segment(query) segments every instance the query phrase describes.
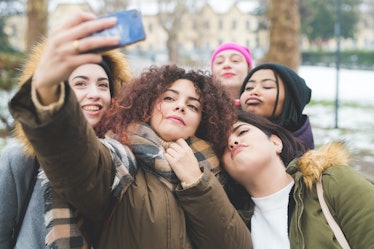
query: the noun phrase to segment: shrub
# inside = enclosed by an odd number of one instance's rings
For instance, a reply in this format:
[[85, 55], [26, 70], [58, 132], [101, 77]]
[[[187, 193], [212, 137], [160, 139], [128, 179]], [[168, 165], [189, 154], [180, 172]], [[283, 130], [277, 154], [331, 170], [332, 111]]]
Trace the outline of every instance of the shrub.
[[12, 53], [6, 52], [8, 53], [0, 53], [0, 89], [8, 91], [12, 89], [17, 84], [17, 80], [16, 80], [20, 72], [20, 69], [24, 59], [24, 54], [18, 53]]
[[[374, 70], [374, 51], [360, 50], [345, 50], [340, 52], [340, 68], [353, 69]], [[306, 51], [302, 53], [302, 64], [307, 65], [332, 66], [336, 65], [336, 51]]]

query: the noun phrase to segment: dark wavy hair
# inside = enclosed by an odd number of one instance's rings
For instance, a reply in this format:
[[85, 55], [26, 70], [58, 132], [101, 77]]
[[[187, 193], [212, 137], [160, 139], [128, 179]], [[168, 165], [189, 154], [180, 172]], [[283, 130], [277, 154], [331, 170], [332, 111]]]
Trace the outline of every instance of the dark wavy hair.
[[235, 108], [230, 98], [223, 88], [208, 72], [200, 70], [186, 70], [175, 65], [165, 65], [163, 66], [152, 66], [141, 73], [139, 77], [134, 78], [129, 85], [124, 86], [121, 91], [115, 99], [111, 107], [98, 125], [100, 130], [104, 132], [110, 130], [116, 134], [121, 142], [126, 144], [128, 141], [126, 130], [129, 125], [134, 122], [144, 122], [149, 123], [152, 111], [156, 100], [162, 94], [178, 79], [186, 79], [193, 82], [200, 96], [202, 107], [202, 120], [195, 134], [198, 137], [205, 140], [211, 144], [218, 156], [221, 156], [227, 144], [227, 139], [233, 123], [236, 117]]
[[[254, 126], [258, 128], [268, 136], [274, 135], [278, 136], [281, 140], [283, 145], [280, 157], [286, 167], [293, 159], [294, 159], [299, 157], [305, 153], [308, 149], [294, 137], [292, 133], [278, 124], [276, 124], [261, 116], [256, 114], [239, 110], [237, 113], [237, 120], [247, 123]], [[227, 183], [225, 189], [228, 195], [230, 200], [237, 209], [241, 209], [245, 205], [249, 203], [250, 197], [246, 190], [239, 184], [234, 181], [231, 177], [228, 177]]]

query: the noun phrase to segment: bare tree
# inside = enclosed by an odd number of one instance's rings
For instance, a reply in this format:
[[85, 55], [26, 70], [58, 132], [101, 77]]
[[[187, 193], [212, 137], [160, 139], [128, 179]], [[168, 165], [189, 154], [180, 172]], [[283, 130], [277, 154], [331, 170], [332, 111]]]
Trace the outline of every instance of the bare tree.
[[[167, 42], [167, 48], [170, 62], [175, 63], [186, 63], [181, 61], [180, 55], [179, 44], [185, 42], [180, 40], [181, 39], [180, 34], [187, 28], [192, 28], [195, 33], [199, 37], [203, 37], [206, 33], [206, 18], [200, 14], [204, 7], [208, 4], [208, 0], [157, 0], [158, 8], [158, 20], [160, 24], [166, 32], [168, 37]], [[203, 49], [204, 39], [199, 39], [194, 45], [196, 49]], [[191, 24], [192, 19], [192, 27], [186, 25]]]
[[261, 60], [261, 62], [277, 62], [288, 66], [297, 71], [300, 64], [300, 23], [299, 4], [299, 0], [271, 0], [269, 3], [268, 14], [270, 21], [269, 50], [265, 56]]
[[177, 63], [179, 58], [178, 53], [178, 47], [179, 43], [178, 38], [178, 33], [181, 29], [181, 25], [182, 17], [188, 10], [187, 4], [185, 0], [157, 0], [159, 12], [158, 15], [158, 19], [160, 24], [166, 32], [168, 34], [167, 47], [169, 54], [169, 62], [173, 63]]
[[[166, 32], [168, 36], [167, 44], [167, 48], [169, 56], [169, 61], [172, 63], [176, 63], [180, 62], [179, 53], [179, 42], [180, 42], [178, 34], [183, 31], [183, 23], [184, 17], [195, 20], [198, 24], [202, 19], [199, 15], [199, 11], [203, 6], [207, 4], [207, 0], [157, 0], [158, 8], [158, 20], [160, 24]], [[198, 33], [202, 33], [203, 29], [198, 26], [195, 31]]]
[[42, 36], [46, 35], [48, 26], [48, 0], [27, 0], [27, 11], [26, 9], [28, 21], [27, 36], [26, 41], [27, 46], [26, 48], [29, 52], [35, 42], [39, 41]]
[[104, 15], [119, 11], [124, 10], [126, 9], [128, 5], [128, 1], [120, 0], [98, 0], [100, 1], [95, 1], [97, 2], [99, 6], [97, 9], [97, 14], [100, 15]]

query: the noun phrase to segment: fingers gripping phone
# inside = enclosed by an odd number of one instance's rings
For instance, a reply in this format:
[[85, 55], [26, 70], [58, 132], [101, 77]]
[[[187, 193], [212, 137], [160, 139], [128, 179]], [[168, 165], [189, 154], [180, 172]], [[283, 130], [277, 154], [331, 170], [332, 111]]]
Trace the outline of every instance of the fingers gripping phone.
[[110, 50], [116, 48], [121, 47], [138, 42], [139, 41], [145, 40], [145, 33], [142, 21], [142, 17], [140, 11], [133, 9], [131, 10], [127, 10], [115, 13], [101, 17], [99, 18], [111, 17], [113, 16], [117, 18], [117, 22], [115, 26], [92, 34], [89, 36], [115, 36], [120, 37], [120, 41], [118, 45], [114, 46], [106, 47], [88, 51], [89, 52], [102, 52]]

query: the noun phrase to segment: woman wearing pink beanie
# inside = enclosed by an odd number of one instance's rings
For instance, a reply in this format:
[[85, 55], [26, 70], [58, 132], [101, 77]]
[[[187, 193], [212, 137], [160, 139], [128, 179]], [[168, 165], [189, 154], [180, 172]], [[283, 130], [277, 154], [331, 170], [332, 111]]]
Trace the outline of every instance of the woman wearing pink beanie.
[[253, 66], [253, 63], [251, 53], [248, 48], [239, 44], [231, 42], [221, 44], [213, 53], [210, 61], [211, 67], [212, 75], [218, 78], [222, 84], [226, 87], [228, 92], [230, 96], [235, 102], [236, 106], [240, 107], [240, 101], [239, 103], [241, 85], [244, 79]]

